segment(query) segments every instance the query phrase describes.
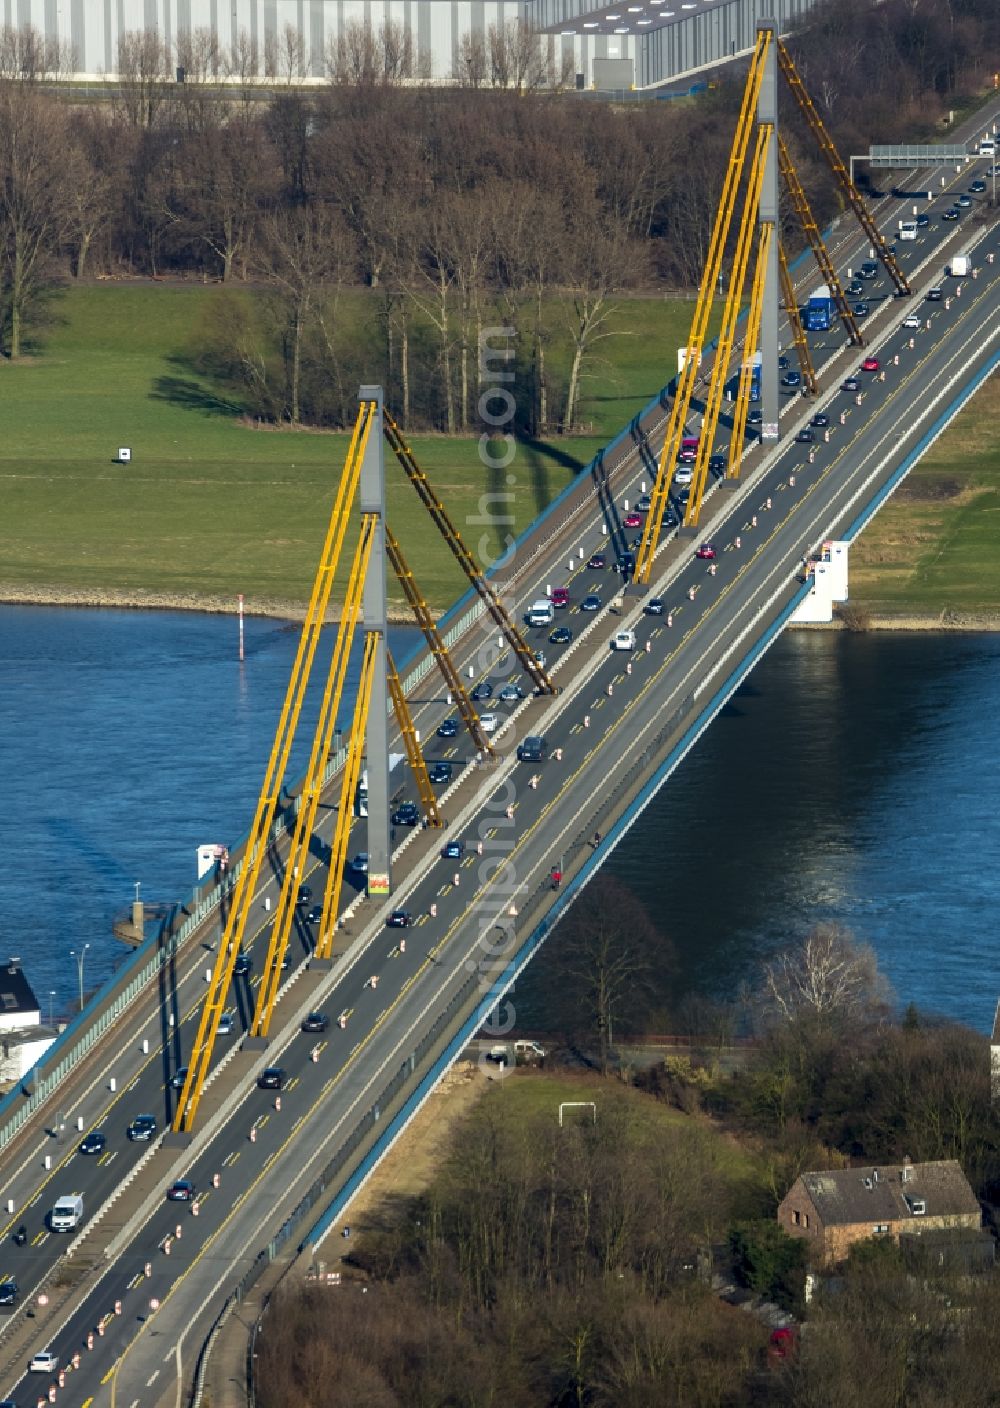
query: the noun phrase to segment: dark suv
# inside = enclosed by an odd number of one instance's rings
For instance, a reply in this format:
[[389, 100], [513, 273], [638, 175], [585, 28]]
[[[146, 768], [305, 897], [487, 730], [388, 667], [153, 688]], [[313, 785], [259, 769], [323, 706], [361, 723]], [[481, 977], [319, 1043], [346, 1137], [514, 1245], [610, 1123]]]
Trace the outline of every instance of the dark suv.
[[156, 1118], [151, 1114], [144, 1113], [137, 1116], [127, 1128], [127, 1137], [134, 1142], [148, 1142], [153, 1138], [156, 1132]]
[[257, 1084], [259, 1088], [281, 1090], [285, 1082], [285, 1072], [283, 1068], [277, 1067], [267, 1067], [258, 1075]]
[[517, 749], [518, 760], [525, 762], [542, 762], [546, 752], [546, 741], [543, 737], [528, 735]]
[[404, 801], [391, 815], [391, 823], [398, 826], [400, 825], [413, 826], [417, 825], [420, 819], [419, 810], [414, 802]]

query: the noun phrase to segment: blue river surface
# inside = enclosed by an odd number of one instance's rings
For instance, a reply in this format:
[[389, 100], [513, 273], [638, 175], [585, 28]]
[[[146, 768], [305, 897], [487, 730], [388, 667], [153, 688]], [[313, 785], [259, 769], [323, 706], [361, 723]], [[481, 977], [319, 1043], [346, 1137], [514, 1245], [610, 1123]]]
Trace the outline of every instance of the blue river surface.
[[[773, 951], [794, 942], [819, 921], [836, 921], [873, 945], [898, 998], [988, 1031], [1000, 989], [1000, 953], [995, 928], [1000, 885], [1000, 825], [994, 791], [1000, 760], [1000, 636], [786, 632], [608, 861], [611, 871], [635, 890], [679, 951], [675, 989], [730, 995]], [[253, 617], [246, 622], [246, 660], [239, 664], [235, 619], [199, 614], [16, 607], [0, 607], [0, 734], [7, 799], [0, 878], [0, 957], [18, 954], [42, 1004], [65, 1014], [75, 1001], [78, 973], [69, 951], [86, 943], [85, 987], [97, 987], [128, 954], [111, 935], [111, 919], [129, 905], [139, 880], [145, 900], [184, 901], [195, 881], [198, 843], [236, 843], [249, 827], [300, 628]], [[544, 1023], [544, 993], [553, 980], [544, 949], [519, 988], [535, 1023]], [[400, 628], [390, 638], [398, 662], [417, 644], [417, 632]], [[315, 720], [320, 686], [314, 684], [303, 719]], [[290, 772], [300, 774], [308, 744], [300, 742]], [[357, 653], [347, 683], [354, 694]]]

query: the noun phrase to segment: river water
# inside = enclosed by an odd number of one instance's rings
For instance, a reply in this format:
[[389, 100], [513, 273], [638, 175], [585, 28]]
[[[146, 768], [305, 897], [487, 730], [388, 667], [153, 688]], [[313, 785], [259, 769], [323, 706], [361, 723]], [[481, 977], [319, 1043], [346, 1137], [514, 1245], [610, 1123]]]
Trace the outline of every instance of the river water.
[[[679, 952], [674, 992], [732, 993], [772, 951], [798, 939], [818, 920], [836, 920], [873, 945], [899, 999], [988, 1030], [1000, 988], [1000, 951], [995, 938], [1000, 830], [993, 788], [1000, 761], [1000, 637], [986, 636], [793, 633], [782, 637], [612, 857], [609, 868], [637, 891]], [[75, 1000], [79, 972], [69, 952], [86, 944], [85, 987], [96, 987], [126, 955], [111, 935], [111, 917], [129, 905], [139, 880], [145, 900], [183, 900], [195, 881], [195, 848], [203, 841], [234, 843], [249, 825], [300, 628], [252, 618], [246, 623], [246, 661], [240, 665], [233, 619], [189, 614], [0, 607], [0, 731], [6, 803], [0, 895], [0, 957], [18, 953], [43, 1006], [66, 1012]], [[543, 951], [522, 985], [518, 1010], [544, 1023], [545, 991], [552, 980]], [[398, 661], [416, 644], [416, 632], [400, 629], [391, 640]], [[292, 763], [301, 772], [304, 743]]]

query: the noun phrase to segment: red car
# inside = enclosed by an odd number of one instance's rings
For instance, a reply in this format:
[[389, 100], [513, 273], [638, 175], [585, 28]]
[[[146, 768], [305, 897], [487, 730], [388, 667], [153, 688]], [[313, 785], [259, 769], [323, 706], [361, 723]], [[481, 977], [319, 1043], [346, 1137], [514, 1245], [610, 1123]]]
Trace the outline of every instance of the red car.
[[643, 518], [638, 512], [629, 512], [624, 520], [624, 527], [627, 529], [634, 529], [643, 526]]
[[702, 560], [712, 560], [716, 558], [717, 552], [714, 543], [706, 542], [700, 545], [696, 552], [696, 558]]
[[552, 590], [550, 598], [553, 608], [567, 608], [570, 599], [568, 589], [564, 587], [556, 587]]
[[876, 372], [880, 370], [880, 364], [879, 359], [873, 356], [867, 356], [862, 363], [862, 370], [866, 372]]

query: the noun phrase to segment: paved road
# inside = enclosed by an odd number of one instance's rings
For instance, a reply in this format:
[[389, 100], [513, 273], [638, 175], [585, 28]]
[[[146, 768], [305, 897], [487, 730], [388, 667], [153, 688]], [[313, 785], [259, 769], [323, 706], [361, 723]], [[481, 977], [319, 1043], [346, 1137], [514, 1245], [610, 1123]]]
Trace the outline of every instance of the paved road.
[[[564, 749], [565, 765], [545, 764], [537, 791], [521, 780], [480, 789], [468, 778], [448, 804], [454, 835], [483, 843], [504, 858], [518, 890], [495, 903], [496, 884], [483, 882], [472, 848], [458, 865], [426, 859], [405, 903], [418, 919], [401, 953], [390, 935], [381, 934], [341, 980], [330, 1014], [349, 1011], [346, 1033], [335, 1029], [313, 1063], [314, 1040], [296, 1036], [280, 1058], [290, 1074], [280, 1113], [251, 1082], [262, 1059], [234, 1051], [218, 1082], [242, 1093], [236, 1133], [224, 1133], [184, 1168], [205, 1191], [217, 1172], [223, 1185], [202, 1197], [196, 1222], [182, 1209], [184, 1235], [165, 1256], [162, 1240], [178, 1224], [175, 1209], [160, 1206], [127, 1253], [112, 1266], [97, 1292], [59, 1334], [55, 1347], [68, 1355], [118, 1299], [126, 1307], [71, 1381], [73, 1400], [83, 1402], [136, 1327], [136, 1305], [154, 1294], [163, 1306], [142, 1334], [172, 1343], [169, 1316], [189, 1321], [191, 1296], [177, 1292], [197, 1281], [197, 1304], [210, 1305], [215, 1285], [253, 1257], [275, 1221], [274, 1208], [252, 1213], [250, 1193], [262, 1185], [281, 1187], [280, 1207], [290, 1207], [393, 1062], [400, 1063], [424, 1025], [473, 968], [483, 966], [481, 923], [538, 894], [551, 863], [571, 864], [573, 849], [583, 847], [596, 797], [595, 776], [609, 777], [648, 751], [674, 712], [709, 688], [705, 661], [735, 663], [725, 652], [767, 598], [789, 591], [788, 563], [830, 529], [846, 481], [884, 472], [878, 462], [898, 449], [900, 429], [948, 378], [961, 358], [993, 344], [996, 282], [984, 272], [951, 305], [921, 305], [932, 325], [911, 336], [895, 333], [880, 354], [904, 358], [882, 381], [864, 378], [860, 409], [852, 396], [833, 393], [834, 434], [829, 445], [820, 441], [810, 467], [805, 446], [787, 446], [764, 478], [736, 492], [716, 490], [706, 509], [712, 518], [725, 500], [730, 520], [707, 528], [721, 548], [715, 576], [691, 559], [691, 544], [669, 546], [663, 558], [674, 622], [640, 617], [632, 674], [606, 644], [617, 621], [602, 610], [592, 622], [578, 611], [579, 599], [594, 586], [607, 603], [612, 575], [564, 569], [568, 540], [590, 551], [603, 541], [597, 514], [582, 510], [549, 558], [539, 557], [518, 583], [520, 600], [529, 600], [558, 569], [577, 603], [565, 616], [578, 639], [563, 651], [556, 677], [574, 680], [553, 703], [529, 701], [514, 710], [518, 733], [543, 727], [551, 747]], [[119, 1070], [113, 1095], [104, 1080], [83, 1093], [79, 1107], [67, 1104], [62, 1147], [50, 1137], [44, 1147], [66, 1153], [40, 1183], [38, 1144], [5, 1174], [6, 1195], [27, 1203], [31, 1250], [8, 1250], [7, 1262], [25, 1286], [45, 1272], [65, 1242], [44, 1232], [41, 1215], [59, 1193], [83, 1189], [90, 1215], [142, 1155], [124, 1139], [124, 1125], [141, 1108], [169, 1118], [165, 1078], [183, 1058], [184, 1039], [204, 986], [201, 960], [195, 958], [143, 1029], [129, 1032], [108, 1072]], [[101, 1159], [76, 1155], [68, 1133], [77, 1116], [108, 1131], [109, 1149]], [[329, 981], [299, 969], [283, 1008], [318, 1002]], [[929, 257], [952, 228], [934, 220], [908, 259], [911, 266]], [[149, 1352], [138, 1344], [120, 1372], [151, 1375]], [[440, 698], [418, 706], [419, 726], [429, 731], [444, 711]], [[616, 484], [619, 501], [637, 493], [641, 469]], [[816, 409], [791, 396], [784, 414], [795, 421]], [[887, 301], [872, 323], [901, 316], [903, 305]], [[233, 1002], [245, 1018], [252, 993], [244, 989]], [[433, 849], [433, 837], [414, 837], [410, 851]], [[176, 1156], [157, 1150], [151, 1163], [166, 1168]], [[262, 906], [255, 941], [258, 950], [267, 924]], [[170, 1371], [165, 1366], [150, 1388], [158, 1393]], [[176, 1025], [164, 1028], [161, 1012], [172, 1008]], [[322, 1130], [308, 1115], [323, 1104]], [[592, 660], [596, 670], [581, 680], [583, 660]], [[508, 805], [514, 805], [514, 827], [506, 827]], [[489, 824], [471, 823], [484, 808]], [[760, 533], [749, 523], [757, 507]], [[156, 1270], [139, 1282], [148, 1261]], [[439, 756], [455, 746], [442, 741]], [[309, 935], [300, 929], [301, 953]]]

